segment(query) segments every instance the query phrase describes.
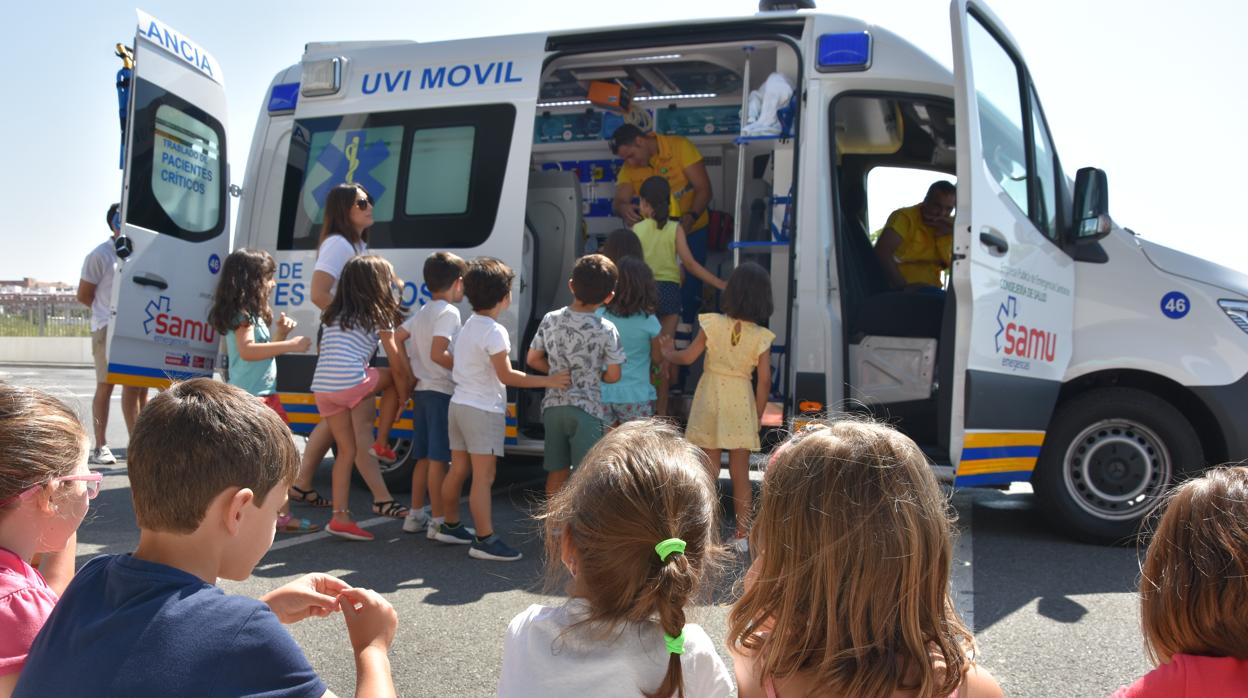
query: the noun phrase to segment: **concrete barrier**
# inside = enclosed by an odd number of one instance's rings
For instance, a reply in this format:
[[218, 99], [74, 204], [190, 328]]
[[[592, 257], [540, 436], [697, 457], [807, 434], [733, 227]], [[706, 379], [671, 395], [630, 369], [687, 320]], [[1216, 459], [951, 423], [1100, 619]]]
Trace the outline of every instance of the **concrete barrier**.
[[27, 363], [38, 364], [93, 365], [90, 337], [0, 337], [0, 363]]

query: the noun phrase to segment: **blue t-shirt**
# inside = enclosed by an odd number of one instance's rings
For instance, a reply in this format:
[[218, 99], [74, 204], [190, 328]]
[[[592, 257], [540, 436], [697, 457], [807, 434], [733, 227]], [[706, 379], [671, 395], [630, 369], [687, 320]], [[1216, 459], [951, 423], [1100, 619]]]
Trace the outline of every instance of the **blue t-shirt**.
[[33, 644], [14, 696], [214, 696], [319, 697], [327, 690], [310, 665], [301, 650], [266, 604], [249, 598], [227, 595], [219, 588], [181, 570], [123, 555], [109, 555], [92, 559], [76, 574]]
[[656, 400], [656, 392], [650, 378], [651, 362], [651, 342], [661, 331], [660, 321], [653, 315], [637, 314], [627, 317], [620, 317], [600, 308], [599, 313], [616, 326], [622, 347], [627, 358], [622, 367], [621, 379], [615, 383], [605, 383], [601, 385], [603, 403], [639, 403]]
[[[229, 382], [253, 395], [262, 396], [276, 393], [276, 362], [274, 357], [257, 361], [246, 361], [239, 356], [237, 343], [234, 331], [225, 333], [228, 356]], [[252, 326], [254, 344], [265, 344], [271, 341], [270, 330], [259, 317], [251, 316], [245, 320]], [[244, 320], [241, 316], [236, 319], [236, 327], [243, 324]]]

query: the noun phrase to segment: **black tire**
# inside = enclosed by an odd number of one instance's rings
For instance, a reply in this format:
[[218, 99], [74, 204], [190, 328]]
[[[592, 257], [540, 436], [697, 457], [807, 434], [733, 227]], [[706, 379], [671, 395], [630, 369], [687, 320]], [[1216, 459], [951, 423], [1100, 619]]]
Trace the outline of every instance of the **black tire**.
[[1105, 545], [1134, 543], [1142, 522], [1156, 508], [1167, 489], [1178, 480], [1204, 466], [1202, 445], [1192, 425], [1173, 405], [1151, 393], [1132, 388], [1102, 388], [1082, 394], [1060, 404], [1047, 433], [1032, 482], [1042, 510], [1049, 523], [1078, 540]]

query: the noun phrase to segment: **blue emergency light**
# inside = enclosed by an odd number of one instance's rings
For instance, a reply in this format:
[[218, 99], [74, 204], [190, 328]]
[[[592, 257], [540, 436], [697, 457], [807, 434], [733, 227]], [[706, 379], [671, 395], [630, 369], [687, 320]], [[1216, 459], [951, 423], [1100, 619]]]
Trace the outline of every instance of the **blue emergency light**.
[[286, 83], [274, 85], [271, 91], [267, 109], [270, 114], [286, 112], [293, 112], [296, 107], [299, 93], [300, 83]]
[[817, 67], [821, 72], [854, 71], [866, 70], [871, 65], [871, 37], [868, 31], [861, 32], [821, 34], [818, 39], [817, 52]]

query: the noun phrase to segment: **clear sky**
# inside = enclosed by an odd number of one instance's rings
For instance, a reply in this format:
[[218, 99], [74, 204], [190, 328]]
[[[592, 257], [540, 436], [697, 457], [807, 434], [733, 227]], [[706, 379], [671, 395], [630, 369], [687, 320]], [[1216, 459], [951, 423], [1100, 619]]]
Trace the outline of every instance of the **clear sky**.
[[[989, 4], [1015, 37], [1033, 74], [1062, 163], [1071, 177], [1079, 166], [1095, 165], [1109, 173], [1111, 215], [1145, 237], [1248, 273], [1248, 219], [1240, 208], [1248, 194], [1248, 142], [1239, 131], [1248, 107], [1243, 71], [1248, 68], [1247, 3], [1224, 0], [1177, 3], [1154, 0], [997, 0]], [[0, 276], [76, 281], [85, 254], [108, 235], [103, 212], [120, 194], [118, 102], [112, 80], [121, 63], [111, 54], [114, 43], [134, 41], [134, 5], [114, 0], [68, 3], [53, 0], [23, 4], [25, 19], [13, 24], [6, 41], [5, 106], [0, 116], [7, 136], [0, 175], [7, 220], [0, 257]], [[337, 2], [306, 0], [298, 3], [226, 0], [193, 3], [151, 0], [142, 8], [192, 38], [215, 55], [224, 72], [230, 108], [229, 156], [235, 184], [240, 184], [256, 119], [274, 73], [299, 60], [305, 42], [318, 40], [410, 39], [419, 41], [754, 13], [758, 2], [747, 0], [630, 0], [616, 3], [495, 0]], [[952, 65], [947, 1], [939, 0], [821, 0], [820, 9], [866, 19], [902, 35], [947, 65]]]

